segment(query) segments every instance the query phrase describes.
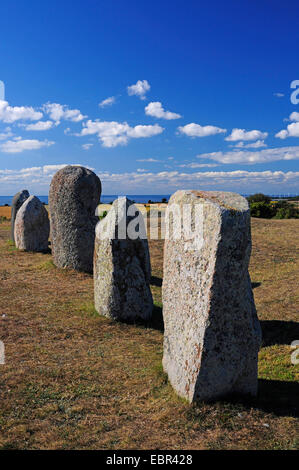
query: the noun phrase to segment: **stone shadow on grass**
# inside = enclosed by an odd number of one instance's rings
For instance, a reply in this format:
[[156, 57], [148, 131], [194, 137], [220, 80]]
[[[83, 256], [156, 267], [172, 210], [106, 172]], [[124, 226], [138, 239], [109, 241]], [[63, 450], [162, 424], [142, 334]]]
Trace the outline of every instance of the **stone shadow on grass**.
[[162, 310], [162, 306], [156, 305], [153, 306], [152, 316], [150, 320], [145, 321], [139, 320], [140, 321], [129, 322], [126, 320], [121, 321], [121, 323], [132, 324], [133, 324], [137, 327], [148, 328], [154, 329], [163, 333], [164, 331], [164, 324]]
[[260, 322], [262, 330], [262, 345], [263, 347], [275, 345], [289, 345], [295, 340], [299, 340], [299, 322], [290, 321], [270, 320], [265, 320]]
[[150, 284], [155, 286], [160, 287], [162, 286], [162, 279], [158, 277], [154, 276], [151, 276]]
[[216, 401], [218, 401], [235, 405], [242, 405], [244, 408], [249, 410], [253, 408], [259, 410], [269, 413], [275, 414], [277, 416], [285, 416], [299, 418], [299, 404], [298, 400], [299, 392], [299, 382], [272, 380], [258, 379], [258, 393], [257, 397], [246, 396], [237, 394], [229, 394]]
[[299, 417], [299, 403], [298, 399], [299, 395], [299, 383], [297, 382], [273, 380], [258, 379], [258, 396], [256, 400], [256, 406], [267, 412], [271, 412], [279, 416], [286, 416]]
[[51, 256], [52, 252], [51, 247], [49, 247], [45, 250], [40, 251], [40, 253], [45, 254], [50, 254]]
[[148, 323], [148, 327], [155, 329], [162, 332], [163, 334], [164, 330], [164, 323], [163, 319], [162, 306], [154, 305], [151, 319]]
[[254, 289], [260, 286], [261, 286], [261, 282], [251, 282], [251, 286], [253, 290]]

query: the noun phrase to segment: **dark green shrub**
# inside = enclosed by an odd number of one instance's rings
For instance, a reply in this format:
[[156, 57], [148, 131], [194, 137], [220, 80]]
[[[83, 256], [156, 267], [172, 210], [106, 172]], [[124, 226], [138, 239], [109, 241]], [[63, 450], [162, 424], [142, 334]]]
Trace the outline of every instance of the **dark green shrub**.
[[[265, 218], [286, 219], [295, 218], [299, 218], [299, 210], [293, 205], [284, 200], [275, 201], [271, 201], [269, 197], [262, 194], [256, 194], [247, 199], [250, 201], [250, 212], [252, 217]], [[251, 198], [256, 199], [265, 199], [260, 201], [255, 201]]]
[[248, 197], [247, 199], [249, 203], [249, 204], [254, 203], [264, 202], [268, 204], [271, 202], [271, 198], [269, 196], [265, 195], [262, 193], [257, 193]]
[[294, 206], [285, 201], [279, 201], [275, 206], [275, 214], [274, 218], [277, 219], [284, 219], [299, 218], [299, 210]]
[[273, 207], [270, 203], [262, 202], [254, 202], [250, 204], [250, 213], [252, 217], [265, 218], [271, 218], [273, 217], [275, 213]]

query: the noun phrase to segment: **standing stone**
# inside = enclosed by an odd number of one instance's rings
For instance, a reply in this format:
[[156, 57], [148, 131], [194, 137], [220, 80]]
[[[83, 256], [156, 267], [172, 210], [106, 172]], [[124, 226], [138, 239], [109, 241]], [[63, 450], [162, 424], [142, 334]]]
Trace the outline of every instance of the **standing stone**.
[[15, 222], [14, 232], [16, 247], [22, 250], [39, 252], [48, 250], [48, 243], [50, 228], [48, 213], [47, 211], [39, 199], [35, 196], [30, 196], [22, 205], [20, 209], [18, 210]]
[[89, 169], [79, 166], [66, 166], [55, 174], [50, 185], [49, 200], [49, 208], [51, 224], [51, 244], [54, 263], [57, 267], [64, 268], [66, 267], [81, 271], [92, 273], [95, 232], [95, 227], [98, 220], [95, 215], [96, 208], [100, 201], [101, 191], [101, 182], [97, 175]]
[[14, 226], [17, 213], [24, 201], [28, 198], [29, 198], [29, 192], [26, 190], [21, 190], [23, 191], [17, 193], [13, 198], [11, 208], [11, 239], [14, 243], [15, 240], [14, 237]]
[[101, 314], [116, 320], [124, 321], [149, 320], [152, 314], [153, 302], [150, 287], [151, 270], [148, 244], [143, 217], [141, 213], [128, 198], [118, 198], [113, 204], [106, 217], [99, 222], [96, 229], [96, 234], [94, 258], [94, 284], [95, 308]]
[[164, 275], [162, 291], [164, 326], [165, 324], [163, 367], [177, 393], [191, 402], [198, 400], [209, 400], [231, 393], [238, 393], [255, 395], [257, 391], [257, 369], [258, 353], [261, 342], [261, 331], [256, 312], [248, 269], [251, 249], [250, 215], [247, 201], [238, 194], [223, 192], [184, 191], [177, 191], [170, 199], [167, 211], [171, 211], [176, 204], [181, 208], [185, 204], [190, 204], [193, 212], [197, 209], [201, 211], [202, 244], [190, 244], [188, 237], [184, 236], [180, 239], [172, 239], [173, 220], [170, 216], [170, 237], [165, 241], [164, 262]]

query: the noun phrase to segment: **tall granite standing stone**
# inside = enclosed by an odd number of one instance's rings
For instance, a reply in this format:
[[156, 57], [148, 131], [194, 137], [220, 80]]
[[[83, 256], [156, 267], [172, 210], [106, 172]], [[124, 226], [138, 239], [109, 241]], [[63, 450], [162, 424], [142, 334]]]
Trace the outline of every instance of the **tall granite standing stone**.
[[191, 244], [187, 235], [175, 240], [172, 235], [175, 218], [170, 217], [170, 237], [165, 240], [164, 263], [164, 275], [162, 291], [164, 326], [165, 324], [163, 366], [172, 385], [178, 394], [191, 402], [198, 400], [211, 400], [226, 394], [235, 393], [256, 395], [257, 391], [257, 369], [258, 353], [261, 342], [261, 331], [256, 312], [248, 269], [251, 247], [250, 214], [247, 201], [238, 194], [222, 192], [184, 191], [177, 191], [170, 199], [167, 211], [171, 211], [176, 204], [181, 210], [184, 204], [190, 205], [194, 212], [197, 204], [201, 212], [202, 243]]
[[11, 239], [13, 242], [15, 241], [14, 236], [14, 228], [15, 220], [17, 213], [24, 201], [28, 198], [29, 198], [29, 192], [26, 190], [22, 190], [22, 191], [17, 193], [13, 198], [11, 208]]
[[48, 250], [48, 243], [50, 228], [48, 213], [47, 211], [39, 199], [35, 196], [30, 196], [22, 205], [18, 211], [15, 221], [14, 234], [16, 247], [22, 250], [42, 252]]
[[116, 320], [124, 321], [149, 320], [152, 314], [153, 302], [150, 287], [151, 270], [148, 244], [143, 217], [134, 204], [126, 198], [118, 198], [113, 204], [106, 217], [99, 222], [96, 229], [94, 260], [94, 285], [95, 309], [101, 314]]
[[54, 264], [58, 267], [63, 268], [70, 268], [81, 271], [92, 273], [95, 232], [96, 224], [98, 220], [95, 214], [96, 208], [100, 201], [101, 191], [101, 182], [97, 175], [89, 169], [79, 166], [66, 166], [55, 174], [50, 185], [49, 200], [49, 207], [51, 226], [51, 245]]

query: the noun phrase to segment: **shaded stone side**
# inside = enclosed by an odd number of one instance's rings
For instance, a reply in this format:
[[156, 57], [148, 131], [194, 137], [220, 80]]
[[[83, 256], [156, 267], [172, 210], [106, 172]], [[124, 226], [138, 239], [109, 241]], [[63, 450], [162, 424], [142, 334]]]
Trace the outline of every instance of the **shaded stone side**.
[[22, 250], [40, 252], [48, 250], [48, 243], [50, 228], [48, 213], [47, 211], [39, 199], [35, 196], [30, 196], [22, 205], [17, 214], [15, 221], [14, 234], [16, 247]]
[[[115, 200], [108, 215], [97, 225], [94, 258], [94, 288], [95, 308], [101, 314], [116, 320], [132, 321], [139, 320], [147, 320], [151, 317], [153, 304], [150, 286], [151, 271], [148, 244], [147, 238], [130, 239], [126, 235], [125, 239], [119, 239], [119, 227], [122, 223], [126, 231], [129, 223], [133, 221], [134, 217], [127, 217], [123, 212], [119, 219], [118, 206], [119, 200]], [[125, 198], [121, 198], [126, 211], [130, 205], [139, 215], [139, 225], [144, 224], [142, 216], [132, 202]], [[103, 238], [110, 226], [111, 233]], [[145, 233], [145, 227], [140, 227], [142, 232]]]
[[51, 224], [51, 241], [53, 260], [55, 265], [61, 268], [65, 267], [87, 272], [91, 273], [93, 268], [93, 255], [94, 249], [95, 229], [98, 219], [95, 215], [96, 208], [100, 201], [101, 191], [101, 182], [97, 175], [89, 169], [79, 166], [66, 166], [55, 174], [50, 185], [49, 200], [49, 208]]
[[171, 238], [165, 241], [164, 261], [164, 275], [162, 288], [163, 314], [165, 328], [163, 366], [169, 377], [170, 382], [179, 395], [192, 402], [198, 400], [210, 400], [232, 392], [255, 395], [257, 391], [257, 369], [258, 353], [261, 342], [261, 331], [255, 308], [248, 268], [251, 249], [250, 216], [247, 200], [234, 193], [188, 191], [178, 191], [171, 197], [167, 211], [175, 204], [202, 205], [203, 229], [203, 244], [198, 250], [192, 250], [188, 241], [184, 237], [178, 241]]
[[10, 237], [13, 242], [15, 242], [14, 235], [14, 229], [15, 219], [18, 211], [26, 199], [29, 198], [29, 193], [27, 190], [23, 190], [19, 192], [13, 197], [11, 208], [11, 230]]

